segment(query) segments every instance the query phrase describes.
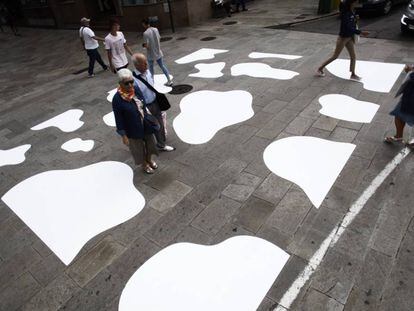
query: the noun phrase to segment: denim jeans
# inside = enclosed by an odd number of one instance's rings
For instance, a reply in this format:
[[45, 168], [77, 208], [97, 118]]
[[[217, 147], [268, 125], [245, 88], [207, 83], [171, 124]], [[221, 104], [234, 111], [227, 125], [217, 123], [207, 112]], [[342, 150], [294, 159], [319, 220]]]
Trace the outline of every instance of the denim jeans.
[[94, 69], [95, 61], [96, 61], [101, 65], [104, 70], [107, 69], [107, 66], [103, 61], [98, 51], [98, 49], [89, 49], [85, 51], [87, 52], [87, 54], [89, 57], [89, 64], [88, 71], [89, 75], [92, 75], [94, 71]]
[[[166, 77], [167, 77], [167, 81], [170, 81], [170, 77], [169, 72], [163, 61], [163, 58], [161, 58], [157, 60], [157, 62], [159, 66], [163, 72]], [[153, 76], [154, 76], [154, 61], [152, 60], [148, 60], [149, 68], [150, 71]]]

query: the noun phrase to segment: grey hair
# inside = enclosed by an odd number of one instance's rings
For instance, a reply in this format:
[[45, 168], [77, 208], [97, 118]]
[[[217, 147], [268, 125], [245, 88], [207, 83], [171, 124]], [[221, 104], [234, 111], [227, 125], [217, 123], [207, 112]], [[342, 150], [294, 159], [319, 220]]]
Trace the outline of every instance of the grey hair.
[[119, 81], [120, 82], [124, 80], [129, 78], [133, 78], [133, 74], [132, 73], [129, 69], [125, 68], [123, 69], [122, 69], [117, 72]]

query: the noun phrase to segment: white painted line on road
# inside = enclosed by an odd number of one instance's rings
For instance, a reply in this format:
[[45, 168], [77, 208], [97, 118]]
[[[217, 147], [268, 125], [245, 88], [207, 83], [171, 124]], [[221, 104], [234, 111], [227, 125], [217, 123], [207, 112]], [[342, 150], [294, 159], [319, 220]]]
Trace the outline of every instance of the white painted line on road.
[[307, 265], [280, 300], [279, 306], [274, 309], [274, 311], [285, 311], [289, 309], [299, 294], [301, 290], [316, 270], [322, 261], [330, 246], [332, 248], [342, 235], [347, 227], [349, 226], [365, 205], [385, 180], [404, 159], [409, 154], [411, 150], [406, 147], [398, 153], [395, 157], [376, 177], [357, 200], [350, 208], [340, 224], [334, 228], [326, 239], [324, 240], [319, 248], [312, 257]]

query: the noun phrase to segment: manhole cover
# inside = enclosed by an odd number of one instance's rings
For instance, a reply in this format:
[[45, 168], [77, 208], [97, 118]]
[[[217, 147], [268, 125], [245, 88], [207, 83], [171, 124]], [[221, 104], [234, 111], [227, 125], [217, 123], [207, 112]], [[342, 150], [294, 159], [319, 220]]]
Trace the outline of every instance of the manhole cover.
[[88, 68], [84, 68], [84, 69], [79, 70], [72, 73], [73, 75], [77, 75], [84, 72], [88, 71]]
[[237, 24], [237, 21], [231, 21], [223, 23], [223, 25], [232, 25]]
[[164, 42], [169, 41], [173, 39], [172, 37], [163, 37], [159, 40], [162, 42]]
[[201, 39], [201, 41], [211, 41], [216, 39], [216, 37], [212, 36], [208, 37], [206, 37]]
[[182, 84], [178, 85], [175, 85], [172, 87], [172, 91], [168, 94], [170, 94], [176, 95], [183, 94], [190, 92], [193, 88], [193, 86], [186, 84]]
[[179, 41], [187, 39], [187, 37], [180, 37], [175, 40], [181, 40]]

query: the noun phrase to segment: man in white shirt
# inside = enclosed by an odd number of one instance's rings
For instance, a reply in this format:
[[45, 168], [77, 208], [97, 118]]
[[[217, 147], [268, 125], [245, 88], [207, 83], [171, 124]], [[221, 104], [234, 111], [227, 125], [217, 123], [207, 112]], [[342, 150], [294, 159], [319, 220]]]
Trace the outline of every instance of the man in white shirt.
[[142, 21], [142, 25], [146, 31], [143, 34], [144, 41], [143, 46], [147, 51], [147, 58], [149, 66], [149, 69], [152, 75], [154, 75], [154, 61], [156, 61], [160, 67], [167, 79], [167, 83], [164, 85], [171, 86], [174, 84], [171, 80], [169, 72], [163, 61], [163, 53], [160, 47], [160, 36], [159, 32], [157, 28], [151, 26], [148, 18]]
[[105, 71], [108, 67], [103, 61], [98, 51], [99, 45], [98, 41], [104, 41], [104, 39], [95, 35], [95, 34], [89, 26], [90, 19], [83, 17], [80, 22], [82, 26], [79, 31], [79, 34], [82, 46], [86, 51], [89, 58], [88, 76], [93, 78], [94, 74], [94, 65], [96, 60], [101, 66]]
[[105, 38], [105, 48], [107, 51], [109, 63], [112, 72], [115, 73], [119, 70], [128, 67], [128, 61], [125, 50], [132, 56], [132, 52], [128, 45], [127, 46], [126, 40], [122, 32], [120, 32], [120, 25], [118, 21], [113, 21], [111, 25], [111, 30], [109, 34]]
[[168, 152], [176, 150], [174, 149], [176, 148], [166, 145], [166, 136], [165, 131], [164, 124], [161, 111], [158, 103], [156, 98], [156, 94], [143, 83], [140, 79], [142, 79], [152, 86], [154, 86], [154, 81], [152, 75], [148, 69], [148, 65], [147, 60], [144, 54], [140, 53], [136, 53], [131, 58], [133, 62], [135, 68], [134, 73], [134, 79], [144, 101], [145, 105], [153, 116], [156, 117], [160, 125], [160, 129], [155, 134], [157, 142], [157, 146], [160, 151], [166, 151]]

